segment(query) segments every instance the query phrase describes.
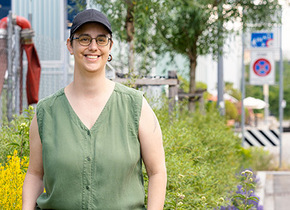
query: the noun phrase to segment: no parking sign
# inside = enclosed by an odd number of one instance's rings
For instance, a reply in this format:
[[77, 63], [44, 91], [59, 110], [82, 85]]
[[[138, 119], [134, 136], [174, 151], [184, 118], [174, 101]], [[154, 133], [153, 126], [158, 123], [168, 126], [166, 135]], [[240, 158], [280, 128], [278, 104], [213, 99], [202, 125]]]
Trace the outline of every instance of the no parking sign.
[[250, 84], [253, 85], [262, 85], [267, 84], [271, 85], [275, 84], [275, 65], [274, 61], [273, 54], [272, 52], [258, 52], [252, 51], [251, 54], [250, 76]]

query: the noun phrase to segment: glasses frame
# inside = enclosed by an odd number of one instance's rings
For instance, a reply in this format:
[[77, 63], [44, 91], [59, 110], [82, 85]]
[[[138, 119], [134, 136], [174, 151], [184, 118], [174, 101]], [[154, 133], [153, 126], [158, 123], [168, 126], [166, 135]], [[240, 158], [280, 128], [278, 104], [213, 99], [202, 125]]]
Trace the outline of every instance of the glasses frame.
[[[77, 37], [73, 37], [72, 40], [78, 40], [78, 43], [82, 46], [87, 46], [91, 45], [93, 39], [95, 39], [96, 42], [98, 46], [107, 46], [112, 39], [112, 38], [108, 36], [103, 34], [99, 35], [96, 37], [94, 38], [92, 37], [88, 34], [82, 34]], [[90, 37], [90, 41], [88, 45], [81, 44], [79, 39], [83, 36], [85, 36]], [[108, 41], [106, 45], [100, 45], [97, 40], [98, 36], [99, 38], [101, 36], [105, 37], [109, 40]]]

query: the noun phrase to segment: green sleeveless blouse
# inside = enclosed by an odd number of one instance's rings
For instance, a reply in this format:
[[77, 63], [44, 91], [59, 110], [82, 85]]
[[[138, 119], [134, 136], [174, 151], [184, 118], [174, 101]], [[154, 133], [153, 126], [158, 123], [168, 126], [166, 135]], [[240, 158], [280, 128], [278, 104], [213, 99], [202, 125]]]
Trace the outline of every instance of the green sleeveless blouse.
[[91, 129], [87, 128], [78, 117], [70, 105], [64, 93], [64, 88], [54, 94], [40, 101], [37, 106], [37, 119], [42, 146], [44, 174], [43, 179], [46, 193], [41, 194], [37, 200], [38, 206], [42, 209], [77, 209], [126, 210], [145, 209], [144, 202], [145, 193], [143, 184], [142, 165], [140, 146], [138, 135], [139, 120], [141, 111], [143, 94], [141, 92], [116, 83], [113, 92], [99, 117]]

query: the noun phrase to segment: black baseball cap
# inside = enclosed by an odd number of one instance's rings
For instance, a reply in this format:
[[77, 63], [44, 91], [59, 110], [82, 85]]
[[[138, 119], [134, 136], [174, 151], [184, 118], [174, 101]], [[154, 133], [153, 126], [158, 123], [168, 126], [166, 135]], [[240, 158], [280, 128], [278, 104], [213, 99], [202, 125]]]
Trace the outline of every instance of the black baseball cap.
[[70, 37], [75, 33], [77, 29], [79, 29], [83, 24], [92, 22], [96, 22], [101, 24], [104, 25], [109, 32], [111, 34], [112, 34], [111, 25], [107, 18], [104, 14], [97, 10], [93, 9], [87, 9], [77, 14], [73, 20], [72, 25], [70, 32]]

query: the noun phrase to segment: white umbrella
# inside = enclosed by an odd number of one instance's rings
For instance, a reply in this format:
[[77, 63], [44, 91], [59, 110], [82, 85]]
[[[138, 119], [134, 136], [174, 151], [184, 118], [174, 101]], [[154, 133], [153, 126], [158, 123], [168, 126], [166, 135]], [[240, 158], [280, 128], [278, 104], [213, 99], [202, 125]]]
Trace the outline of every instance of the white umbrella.
[[244, 106], [248, 108], [255, 109], [262, 109], [268, 106], [268, 104], [262, 100], [261, 99], [257, 99], [252, 97], [249, 97], [245, 98], [243, 102], [244, 102]]

